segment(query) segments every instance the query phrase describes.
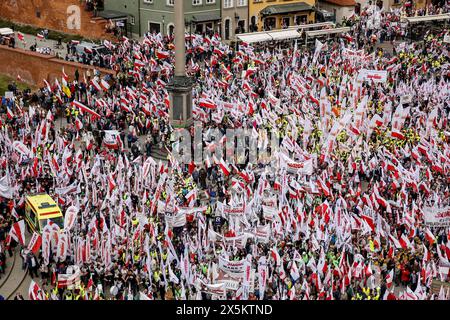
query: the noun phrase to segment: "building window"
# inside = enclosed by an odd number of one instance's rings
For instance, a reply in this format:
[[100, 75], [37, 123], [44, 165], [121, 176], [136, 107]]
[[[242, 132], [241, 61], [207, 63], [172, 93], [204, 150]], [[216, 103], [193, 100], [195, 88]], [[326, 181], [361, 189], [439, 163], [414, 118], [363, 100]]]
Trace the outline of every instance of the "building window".
[[215, 0], [206, 0], [206, 4], [215, 4]]
[[232, 8], [233, 6], [233, 0], [224, 0], [224, 6], [222, 6], [226, 9], [227, 8]]
[[250, 32], [257, 32], [258, 30], [257, 22], [257, 18], [256, 16], [252, 16], [250, 20], [250, 24], [249, 28]]
[[130, 20], [129, 18], [130, 22], [130, 24], [133, 25], [135, 25], [135, 17], [134, 16], [130, 16]]
[[174, 6], [174, 0], [166, 0], [167, 6]]
[[236, 30], [237, 35], [238, 34], [240, 33], [244, 33], [246, 32], [245, 30], [246, 20], [239, 20], [238, 23]]
[[302, 15], [300, 16], [296, 16], [295, 19], [295, 24], [298, 25], [302, 25], [306, 24], [307, 20], [307, 15]]
[[202, 0], [192, 0], [192, 5], [194, 6], [198, 6], [202, 4]]
[[168, 27], [168, 32], [167, 30], [168, 35], [172, 36], [174, 33], [174, 26], [173, 24], [169, 24]]
[[225, 21], [225, 27], [224, 36], [225, 40], [229, 40], [230, 39], [231, 23], [231, 19], [227, 18]]
[[149, 32], [151, 33], [155, 33], [157, 34], [161, 32], [161, 25], [160, 23], [152, 22], [149, 21], [148, 23], [149, 27]]
[[237, 6], [240, 7], [247, 6], [247, 0], [237, 0]]

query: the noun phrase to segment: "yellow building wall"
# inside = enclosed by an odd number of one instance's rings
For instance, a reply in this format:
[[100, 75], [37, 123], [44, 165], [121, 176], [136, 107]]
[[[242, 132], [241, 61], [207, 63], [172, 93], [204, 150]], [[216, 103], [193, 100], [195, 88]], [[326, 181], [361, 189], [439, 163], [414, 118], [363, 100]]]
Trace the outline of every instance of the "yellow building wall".
[[[258, 17], [257, 23], [258, 27], [258, 31], [262, 31], [262, 28], [264, 24], [261, 16], [260, 11], [269, 6], [275, 5], [286, 4], [301, 3], [305, 3], [311, 6], [315, 6], [315, 0], [248, 0], [249, 10], [249, 22], [251, 21], [251, 17], [254, 16]], [[283, 14], [271, 16], [272, 17], [276, 17], [276, 29], [282, 28], [282, 18], [290, 17], [290, 26], [295, 25], [295, 17], [300, 14], [295, 13], [290, 14]], [[312, 13], [307, 14], [307, 22], [311, 23], [315, 22], [315, 16], [314, 12], [310, 12]]]

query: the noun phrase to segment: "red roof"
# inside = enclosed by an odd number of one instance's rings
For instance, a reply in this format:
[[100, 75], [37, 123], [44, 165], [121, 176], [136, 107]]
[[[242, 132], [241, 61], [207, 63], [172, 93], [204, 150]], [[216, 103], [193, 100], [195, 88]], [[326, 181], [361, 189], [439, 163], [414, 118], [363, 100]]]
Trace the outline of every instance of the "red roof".
[[340, 6], [352, 6], [356, 5], [356, 4], [355, 0], [322, 0], [322, 1], [333, 4]]

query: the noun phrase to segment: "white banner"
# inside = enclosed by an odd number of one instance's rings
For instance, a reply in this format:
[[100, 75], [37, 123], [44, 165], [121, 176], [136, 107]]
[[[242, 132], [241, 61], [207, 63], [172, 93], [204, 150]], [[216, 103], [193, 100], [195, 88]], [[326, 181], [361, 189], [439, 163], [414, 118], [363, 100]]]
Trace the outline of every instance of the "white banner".
[[274, 217], [278, 212], [278, 210], [276, 207], [272, 207], [263, 205], [262, 207], [263, 211], [263, 218], [267, 220], [272, 221]]
[[446, 43], [450, 43], [450, 34], [446, 34], [444, 37], [443, 42]]
[[285, 154], [284, 153], [280, 153], [280, 163], [282, 168], [286, 168], [287, 171], [293, 173], [307, 175], [311, 175], [313, 172], [313, 163], [312, 158], [304, 161], [296, 161], [290, 158]]
[[77, 190], [77, 183], [75, 180], [71, 185], [64, 187], [59, 188], [55, 188], [55, 193], [59, 195], [64, 195], [69, 193], [74, 192]]
[[240, 276], [243, 276], [244, 270], [244, 261], [243, 259], [238, 261], [232, 261], [228, 260], [221, 256], [219, 256], [219, 269], [230, 275], [242, 277]]
[[369, 81], [369, 82], [373, 81], [376, 83], [385, 83], [387, 80], [387, 71], [383, 70], [373, 70], [361, 69], [358, 75], [358, 80], [361, 81]]
[[186, 223], [186, 213], [183, 211], [178, 211], [175, 215], [166, 213], [165, 218], [166, 222], [169, 227], [169, 228], [176, 227], [181, 227], [185, 225]]
[[6, 176], [0, 179], [0, 196], [8, 199], [12, 199], [14, 190], [11, 186], [8, 176]]
[[432, 226], [450, 226], [450, 206], [448, 206], [443, 208], [429, 207], [424, 207], [423, 211], [425, 224]]

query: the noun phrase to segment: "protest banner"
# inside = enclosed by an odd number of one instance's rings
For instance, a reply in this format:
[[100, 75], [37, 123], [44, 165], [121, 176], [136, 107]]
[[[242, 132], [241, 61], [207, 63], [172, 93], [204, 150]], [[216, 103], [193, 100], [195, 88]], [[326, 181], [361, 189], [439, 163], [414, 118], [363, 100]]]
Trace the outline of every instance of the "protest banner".
[[424, 217], [424, 221], [426, 225], [438, 227], [445, 227], [450, 226], [450, 206], [447, 206], [442, 208], [434, 207], [424, 207], [423, 211]]

